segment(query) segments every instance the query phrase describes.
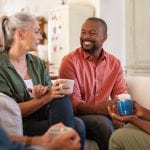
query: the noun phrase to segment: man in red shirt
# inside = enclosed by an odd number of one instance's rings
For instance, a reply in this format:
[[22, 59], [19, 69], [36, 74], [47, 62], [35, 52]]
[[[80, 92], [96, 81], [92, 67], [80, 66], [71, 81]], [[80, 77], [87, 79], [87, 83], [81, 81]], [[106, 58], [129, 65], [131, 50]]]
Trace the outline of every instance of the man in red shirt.
[[81, 29], [80, 38], [81, 48], [78, 48], [67, 55], [63, 59], [60, 68], [59, 72], [61, 78], [67, 78], [75, 80], [75, 85], [73, 94], [71, 96], [74, 109], [75, 113], [80, 116], [80, 117], [84, 122], [86, 127], [87, 133], [87, 138], [95, 140], [98, 144], [100, 150], [108, 150], [108, 144], [109, 138], [115, 128], [110, 118], [108, 113], [107, 106], [115, 103], [116, 95], [120, 94], [127, 93], [127, 89], [126, 84], [124, 80], [121, 66], [120, 62], [117, 58], [112, 55], [107, 53], [103, 48], [103, 44], [107, 39], [107, 25], [103, 19], [93, 17], [87, 19], [83, 24]]

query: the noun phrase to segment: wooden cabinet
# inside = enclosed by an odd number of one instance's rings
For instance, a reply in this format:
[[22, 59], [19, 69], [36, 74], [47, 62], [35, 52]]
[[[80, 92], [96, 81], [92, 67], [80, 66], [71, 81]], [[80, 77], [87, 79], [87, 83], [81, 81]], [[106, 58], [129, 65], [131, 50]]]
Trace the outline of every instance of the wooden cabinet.
[[36, 18], [39, 24], [40, 28], [41, 34], [43, 38], [40, 42], [40, 44], [45, 44], [45, 39], [46, 41], [47, 37], [45, 30], [45, 24], [47, 24], [47, 21], [45, 17], [40, 16]]

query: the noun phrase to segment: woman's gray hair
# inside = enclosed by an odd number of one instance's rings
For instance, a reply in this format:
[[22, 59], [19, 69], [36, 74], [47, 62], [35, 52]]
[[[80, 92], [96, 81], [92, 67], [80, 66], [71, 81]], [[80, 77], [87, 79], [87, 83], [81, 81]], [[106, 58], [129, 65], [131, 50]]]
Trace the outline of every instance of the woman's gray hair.
[[3, 39], [4, 37], [4, 42], [5, 48], [10, 48], [12, 44], [14, 41], [14, 34], [17, 28], [18, 29], [25, 30], [30, 28], [32, 24], [36, 19], [35, 17], [28, 13], [20, 12], [19, 13], [15, 13], [15, 14], [8, 17], [9, 16], [2, 16], [0, 19], [0, 35]]

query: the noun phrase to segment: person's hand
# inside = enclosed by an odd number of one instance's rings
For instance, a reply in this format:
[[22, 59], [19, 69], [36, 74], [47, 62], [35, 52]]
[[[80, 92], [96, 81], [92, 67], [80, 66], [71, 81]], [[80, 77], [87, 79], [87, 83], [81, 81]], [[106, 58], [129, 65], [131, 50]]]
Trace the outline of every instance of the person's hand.
[[57, 137], [52, 140], [50, 145], [49, 150], [80, 150], [81, 145], [80, 144], [80, 139], [78, 135], [77, 135], [75, 131], [69, 131], [63, 134], [58, 135]]
[[53, 138], [51, 137], [50, 133], [50, 129], [53, 128], [64, 128], [67, 127], [62, 124], [63, 123], [58, 123], [60, 124], [57, 124], [53, 126], [44, 134], [42, 138], [43, 143], [43, 147], [44, 146], [46, 150], [61, 150], [59, 149], [64, 150], [79, 150], [80, 148], [80, 139], [78, 135], [74, 129], [72, 129], [68, 131], [64, 132], [60, 134], [59, 134]]
[[150, 121], [150, 110], [142, 106], [135, 101], [134, 101], [133, 105], [134, 103], [134, 111], [135, 115], [139, 117], [140, 118], [144, 119], [148, 121]]
[[[121, 120], [116, 118], [116, 116], [119, 116], [119, 115], [116, 103], [112, 105], [110, 105], [107, 107], [108, 109], [109, 114], [112, 119], [112, 121], [114, 124], [116, 128], [120, 128], [124, 126], [124, 122]], [[115, 116], [113, 116], [114, 114]]]
[[132, 123], [132, 119], [134, 118], [138, 118], [136, 117], [138, 116], [134, 115], [120, 116], [117, 110], [117, 106], [116, 105], [112, 105], [112, 107], [110, 106], [108, 106], [108, 111], [112, 119], [123, 123], [124, 122], [128, 122]]
[[115, 104], [117, 100], [106, 100], [108, 101], [104, 101], [99, 103], [94, 106], [94, 112], [95, 110], [96, 114], [100, 114], [101, 116], [101, 114], [105, 115], [109, 115], [107, 107], [109, 106], [113, 107], [111, 106]]
[[[58, 85], [60, 90], [62, 91], [60, 92], [64, 91], [63, 92], [68, 89], [69, 89], [69, 87], [66, 83], [66, 80], [64, 79], [57, 79], [54, 83], [54, 84]], [[65, 93], [64, 92], [64, 94], [65, 94]]]
[[134, 103], [134, 113], [139, 117], [143, 117], [144, 113], [144, 109], [146, 109], [140, 105], [135, 101], [134, 101], [133, 105]]
[[62, 90], [62, 84], [63, 86], [63, 89], [68, 89], [68, 87], [64, 85], [63, 85], [64, 81], [63, 80], [59, 81], [56, 80], [52, 86], [49, 91], [49, 95], [51, 99], [52, 100], [56, 98], [60, 98], [65, 96], [65, 92], [66, 91]]
[[[47, 93], [45, 93], [39, 98], [40, 97], [36, 98], [40, 100], [44, 102], [43, 103], [44, 105], [57, 98], [61, 98], [65, 96], [65, 94], [63, 90], [61, 90], [61, 88], [60, 83], [56, 82], [50, 87], [52, 88], [50, 88], [45, 92]], [[64, 82], [63, 80], [62, 83]]]
[[60, 123], [58, 123], [54, 125], [49, 128], [42, 137], [42, 142], [45, 144], [50, 143], [52, 139], [52, 137], [50, 135], [50, 129], [53, 128], [60, 128], [65, 127], [64, 124]]
[[42, 97], [42, 96], [48, 92], [49, 88], [40, 84], [39, 85], [35, 85], [31, 90], [31, 88], [27, 88], [27, 91], [30, 92], [33, 98], [37, 98], [37, 99]]

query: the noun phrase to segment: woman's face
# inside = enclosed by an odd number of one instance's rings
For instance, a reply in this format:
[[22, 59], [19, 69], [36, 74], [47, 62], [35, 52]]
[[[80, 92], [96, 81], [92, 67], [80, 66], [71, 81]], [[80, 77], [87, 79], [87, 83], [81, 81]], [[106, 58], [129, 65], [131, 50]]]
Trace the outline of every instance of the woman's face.
[[27, 29], [28, 30], [23, 31], [22, 37], [22, 41], [21, 44], [22, 48], [26, 50], [27, 51], [36, 51], [38, 48], [38, 44], [39, 46], [40, 41], [42, 38], [40, 31], [40, 29], [39, 25], [37, 21], [34, 21], [32, 24], [31, 28]]

